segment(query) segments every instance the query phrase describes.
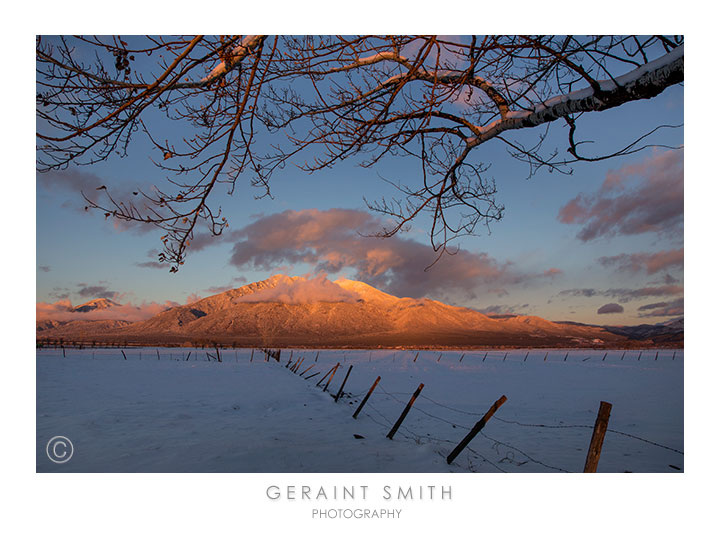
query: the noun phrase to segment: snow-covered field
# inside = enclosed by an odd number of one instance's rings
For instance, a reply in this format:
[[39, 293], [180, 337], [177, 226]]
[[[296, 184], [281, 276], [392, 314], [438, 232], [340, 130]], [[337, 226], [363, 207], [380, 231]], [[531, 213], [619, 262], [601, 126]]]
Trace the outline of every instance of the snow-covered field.
[[[258, 349], [250, 363], [250, 349], [222, 350], [223, 362], [208, 361], [204, 349], [146, 348], [125, 349], [126, 361], [118, 349], [68, 349], [37, 349], [37, 413], [36, 468], [38, 472], [582, 472], [600, 400], [613, 405], [598, 472], [683, 472], [683, 351], [636, 352], [594, 351], [537, 350], [474, 352], [419, 352], [390, 351], [318, 351], [293, 350], [293, 360], [305, 357], [297, 375], [284, 366], [291, 351], [282, 349], [282, 362], [266, 361]], [[502, 394], [508, 399], [451, 466], [445, 457]], [[60, 464], [49, 461], [45, 447], [53, 436], [66, 436], [73, 444], [72, 459]], [[393, 441], [385, 436], [420, 383], [425, 386]], [[382, 379], [356, 421], [351, 415], [378, 375]], [[338, 361], [340, 366], [326, 393], [314, 385]], [[352, 370], [338, 403], [329, 395], [336, 393], [351, 364]], [[298, 374], [314, 363], [314, 367], [301, 378]], [[316, 372], [322, 373], [308, 380], [303, 379]]]

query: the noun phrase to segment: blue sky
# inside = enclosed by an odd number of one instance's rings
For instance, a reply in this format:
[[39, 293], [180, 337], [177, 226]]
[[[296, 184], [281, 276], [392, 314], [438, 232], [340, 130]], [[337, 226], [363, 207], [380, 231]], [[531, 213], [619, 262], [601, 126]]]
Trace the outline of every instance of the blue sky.
[[[648, 150], [623, 158], [575, 165], [571, 176], [541, 171], [528, 180], [526, 165], [510, 157], [500, 143], [481, 145], [472, 158], [493, 164], [487, 174], [496, 180], [499, 202], [505, 206], [504, 218], [476, 236], [460, 240], [461, 252], [456, 256], [444, 256], [423, 281], [423, 270], [395, 258], [383, 265], [368, 267], [367, 256], [374, 246], [354, 239], [350, 222], [378, 217], [367, 212], [363, 197], [371, 201], [393, 193], [381, 177], [410, 182], [419, 175], [415, 161], [387, 159], [373, 169], [360, 168], [356, 159], [310, 176], [291, 166], [275, 175], [271, 184], [274, 199], [253, 199], [257, 191], [241, 178], [233, 196], [216, 195], [231, 224], [226, 237], [200, 251], [191, 252], [178, 273], [138, 265], [153, 261], [161, 247], [160, 232], [118, 228], [98, 213], [84, 211], [79, 183], [127, 188], [163, 177], [150, 162], [147, 144], [138, 136], [127, 156], [87, 167], [69, 169], [65, 174], [38, 175], [36, 195], [37, 302], [49, 303], [68, 299], [75, 305], [97, 296], [109, 296], [120, 302], [139, 305], [169, 301], [180, 303], [280, 273], [295, 275], [322, 273], [328, 258], [342, 250], [344, 268], [326, 271], [329, 277], [361, 278], [399, 296], [428, 297], [489, 312], [533, 314], [554, 320], [568, 320], [599, 324], [634, 324], [671, 319], [683, 311], [683, 217], [651, 212], [653, 204], [641, 206], [642, 192], [658, 192], [651, 181], [666, 171], [665, 181], [683, 184], [683, 151]], [[683, 87], [674, 86], [653, 100], [632, 103], [609, 111], [584, 115], [579, 134], [594, 141], [589, 149], [598, 153], [614, 151], [659, 124], [684, 123]], [[261, 249], [251, 261], [244, 255], [257, 231], [286, 226], [292, 211], [303, 214], [303, 221], [321, 224], [332, 213], [336, 230], [301, 248], [287, 234], [279, 252]], [[411, 231], [382, 242], [381, 248], [426, 259], [428, 221], [419, 220]], [[586, 211], [610, 199], [613, 205], [638, 206], [617, 213], [617, 225], [604, 226], [589, 239], [587, 227], [600, 222]], [[683, 128], [660, 131], [652, 141], [669, 145], [683, 145]], [[555, 123], [545, 147], [566, 149], [566, 129]], [[514, 133], [511, 139], [531, 142], [544, 128]], [[566, 207], [581, 194], [584, 215]], [[623, 312], [597, 313], [606, 304], [619, 304]], [[622, 183], [620, 189], [606, 189], [608, 175]], [[637, 229], [636, 217], [651, 218], [654, 224]], [[675, 195], [668, 202], [684, 201]]]

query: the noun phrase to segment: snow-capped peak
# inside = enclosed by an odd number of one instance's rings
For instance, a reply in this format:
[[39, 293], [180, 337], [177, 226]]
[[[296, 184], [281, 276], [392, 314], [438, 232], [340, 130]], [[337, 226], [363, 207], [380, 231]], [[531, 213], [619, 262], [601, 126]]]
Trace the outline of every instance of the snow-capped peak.
[[82, 313], [114, 307], [120, 305], [109, 299], [105, 298], [98, 298], [89, 301], [83, 304], [77, 306], [71, 309], [72, 312], [80, 312]]

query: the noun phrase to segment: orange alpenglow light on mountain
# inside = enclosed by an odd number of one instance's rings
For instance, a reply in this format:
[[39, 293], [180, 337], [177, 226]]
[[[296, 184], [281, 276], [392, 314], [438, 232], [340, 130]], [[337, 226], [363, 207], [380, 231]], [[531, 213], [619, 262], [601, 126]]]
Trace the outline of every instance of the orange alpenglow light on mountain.
[[[474, 346], [622, 346], [628, 343], [655, 342], [654, 335], [667, 344], [682, 343], [683, 324], [668, 323], [642, 335], [634, 335], [637, 327], [615, 328], [564, 322], [553, 322], [534, 316], [510, 315], [492, 316], [464, 307], [451, 306], [435, 300], [394, 297], [362, 282], [345, 279], [331, 281], [323, 277], [311, 278], [276, 275], [268, 279], [253, 283], [184, 305], [169, 308], [148, 319], [133, 322], [107, 318], [113, 307], [121, 307], [108, 299], [97, 299], [70, 309], [74, 313], [82, 312], [83, 317], [66, 321], [46, 319], [37, 321], [37, 339], [42, 340], [56, 339], [151, 344], [189, 344], [203, 342], [249, 346], [373, 347], [392, 346], [420, 347], [441, 346], [469, 347]], [[93, 320], [93, 310], [103, 310], [103, 320]]]

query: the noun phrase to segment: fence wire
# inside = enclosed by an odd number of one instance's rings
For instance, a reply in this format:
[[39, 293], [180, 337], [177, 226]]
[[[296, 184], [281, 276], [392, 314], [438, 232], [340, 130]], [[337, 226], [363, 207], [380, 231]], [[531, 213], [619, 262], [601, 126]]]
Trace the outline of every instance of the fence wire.
[[[490, 436], [483, 429], [478, 435], [492, 443], [491, 447], [499, 456], [504, 455], [496, 464], [470, 446], [465, 448], [475, 457], [501, 472], [508, 472], [497, 464], [509, 463], [519, 467], [529, 462], [554, 471], [569, 473], [566, 469], [551, 465], [536, 458], [514, 445]], [[530, 423], [507, 419], [494, 415], [491, 419], [509, 425], [546, 429], [593, 429], [594, 425]], [[398, 428], [397, 434], [406, 439], [418, 443], [432, 442], [436, 444], [454, 446], [458, 442], [430, 435], [419, 435], [406, 426]], [[371, 421], [386, 432], [395, 424], [375, 406], [370, 399], [365, 405], [364, 415]], [[676, 453], [684, 456], [684, 452], [676, 448], [623, 431], [607, 428], [607, 432], [638, 441]], [[422, 393], [417, 400], [421, 402], [425, 401], [448, 411], [477, 418], [484, 417], [484, 413], [464, 410], [438, 401]], [[439, 421], [456, 429], [471, 430], [470, 426], [454, 421], [430, 412], [415, 404], [411, 407], [413, 412], [418, 412], [431, 419]], [[373, 395], [385, 395], [402, 406], [406, 406], [408, 397], [412, 392], [389, 392], [381, 384], [377, 384], [378, 390]], [[356, 394], [347, 391], [341, 395], [347, 399], [362, 398], [369, 392], [369, 388]], [[471, 471], [474, 466], [470, 458], [465, 458]], [[517, 458], [515, 452], [527, 459], [523, 461]], [[500, 452], [500, 446], [508, 450]], [[398, 396], [405, 397], [401, 400]], [[381, 418], [384, 422], [377, 420]]]

